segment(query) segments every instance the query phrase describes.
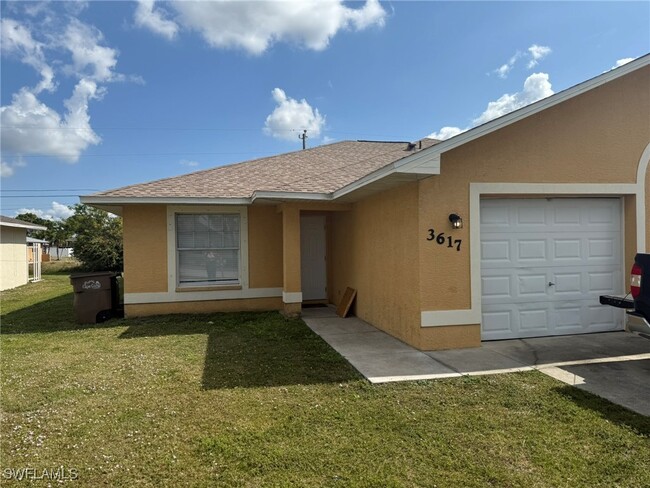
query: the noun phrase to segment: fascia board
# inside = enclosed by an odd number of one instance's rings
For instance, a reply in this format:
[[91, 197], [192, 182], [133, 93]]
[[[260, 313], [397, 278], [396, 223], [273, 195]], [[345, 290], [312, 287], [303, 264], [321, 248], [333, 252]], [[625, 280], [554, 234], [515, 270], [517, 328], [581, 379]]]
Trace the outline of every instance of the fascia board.
[[297, 192], [271, 191], [255, 191], [251, 200], [252, 203], [257, 199], [288, 200], [298, 200], [321, 201], [331, 201], [333, 198], [331, 193], [319, 193]]
[[192, 204], [215, 205], [246, 205], [251, 203], [251, 198], [205, 198], [183, 197], [118, 197], [96, 196], [89, 195], [80, 197], [80, 201], [85, 204], [112, 205], [135, 204]]
[[25, 228], [23, 229], [34, 230], [42, 230], [44, 231], [48, 229], [46, 227], [34, 224], [32, 225], [27, 224], [23, 224], [4, 222], [0, 222], [0, 226], [4, 227]]

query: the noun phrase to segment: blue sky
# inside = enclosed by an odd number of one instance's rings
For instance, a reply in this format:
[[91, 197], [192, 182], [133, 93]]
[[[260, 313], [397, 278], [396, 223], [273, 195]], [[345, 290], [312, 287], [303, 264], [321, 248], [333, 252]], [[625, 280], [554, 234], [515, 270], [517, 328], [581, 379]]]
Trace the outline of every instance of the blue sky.
[[443, 138], [603, 73], [617, 64], [650, 52], [650, 2], [331, 2], [304, 0], [300, 2], [2, 2], [2, 59], [1, 81], [2, 129], [2, 214], [11, 216], [26, 208], [53, 219], [67, 216], [66, 205], [78, 203], [78, 195], [299, 149], [298, 133], [308, 128], [308, 146], [349, 139], [414, 140], [433, 134]]

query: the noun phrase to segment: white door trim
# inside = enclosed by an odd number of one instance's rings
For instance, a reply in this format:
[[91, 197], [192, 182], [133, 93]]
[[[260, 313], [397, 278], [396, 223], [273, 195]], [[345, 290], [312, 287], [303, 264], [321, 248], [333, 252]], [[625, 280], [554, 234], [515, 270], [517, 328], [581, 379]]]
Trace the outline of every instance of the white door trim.
[[636, 199], [636, 220], [637, 252], [645, 252], [646, 246], [645, 232], [646, 226], [645, 191], [645, 178], [650, 162], [650, 145], [648, 143], [639, 162], [636, 183], [590, 184], [556, 183], [470, 183], [470, 248], [471, 304], [470, 309], [425, 311], [421, 311], [421, 327], [480, 324], [482, 311], [481, 306], [480, 229], [480, 198], [486, 195], [528, 195], [532, 194], [547, 195], [608, 197], [634, 195]]

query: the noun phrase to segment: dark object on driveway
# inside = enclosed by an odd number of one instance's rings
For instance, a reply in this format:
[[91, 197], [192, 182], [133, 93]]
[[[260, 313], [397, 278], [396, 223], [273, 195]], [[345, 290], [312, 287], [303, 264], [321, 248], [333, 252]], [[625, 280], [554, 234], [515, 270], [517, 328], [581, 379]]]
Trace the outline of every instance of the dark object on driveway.
[[631, 270], [630, 291], [631, 299], [618, 297], [606, 295], [600, 296], [600, 303], [603, 304], [626, 309], [628, 318], [627, 327], [629, 330], [643, 333], [650, 334], [650, 254], [639, 253], [635, 257], [635, 262]]
[[119, 288], [117, 280], [118, 274], [113, 272], [91, 272], [87, 273], [74, 273], [69, 277], [74, 291], [74, 299], [73, 303], [75, 319], [78, 323], [84, 324], [91, 323], [101, 323], [113, 317], [123, 316], [123, 312], [119, 308]]

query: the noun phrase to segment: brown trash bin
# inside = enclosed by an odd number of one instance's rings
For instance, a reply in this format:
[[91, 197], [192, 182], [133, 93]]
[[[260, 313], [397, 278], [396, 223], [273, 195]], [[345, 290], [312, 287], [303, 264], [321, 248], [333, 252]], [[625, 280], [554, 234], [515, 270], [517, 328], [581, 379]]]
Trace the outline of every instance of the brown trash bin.
[[119, 305], [115, 303], [116, 292], [114, 290], [117, 274], [113, 272], [89, 272], [87, 273], [75, 273], [70, 276], [70, 281], [73, 287], [74, 295], [73, 304], [75, 319], [78, 323], [84, 324], [102, 322], [112, 316], [114, 309]]

